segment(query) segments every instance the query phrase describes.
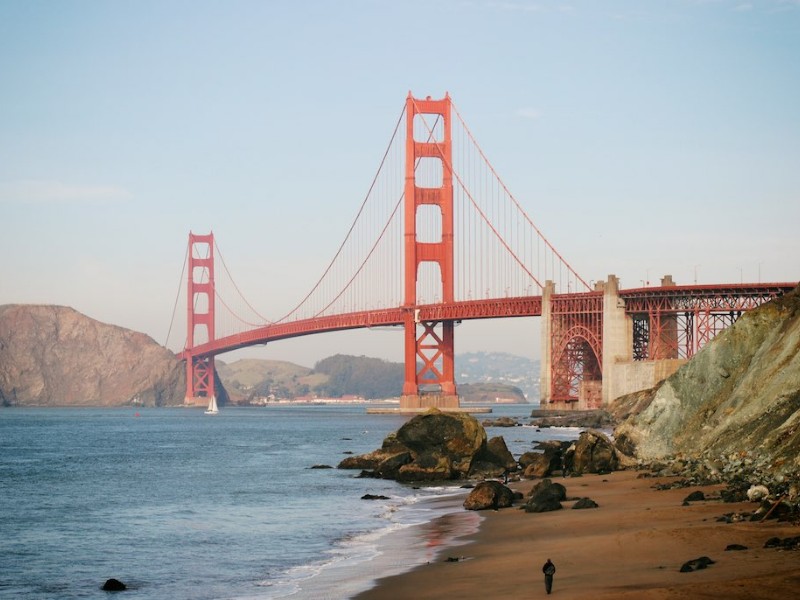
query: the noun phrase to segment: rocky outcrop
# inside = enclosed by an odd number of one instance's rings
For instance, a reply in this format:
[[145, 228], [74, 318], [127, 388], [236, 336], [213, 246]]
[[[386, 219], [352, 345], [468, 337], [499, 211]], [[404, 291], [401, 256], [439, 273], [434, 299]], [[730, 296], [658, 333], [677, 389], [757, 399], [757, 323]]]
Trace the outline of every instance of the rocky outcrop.
[[492, 419], [487, 419], [483, 420], [482, 425], [485, 427], [511, 427], [520, 426], [520, 423], [514, 418], [505, 416]]
[[531, 425], [543, 428], [554, 427], [571, 427], [601, 429], [614, 427], [618, 422], [616, 418], [608, 411], [600, 409], [581, 411], [536, 409], [531, 412]]
[[495, 477], [507, 470], [516, 469], [516, 464], [501, 438], [494, 438], [491, 447], [487, 442], [485, 430], [475, 418], [465, 413], [447, 413], [433, 408], [407, 421], [399, 430], [385, 438], [381, 448], [365, 455], [347, 457], [338, 464], [339, 469], [362, 469], [366, 475], [402, 481], [426, 481], [453, 480], [490, 475]]
[[754, 471], [770, 472], [780, 478], [800, 473], [800, 287], [784, 296], [743, 314], [736, 323], [721, 333], [690, 361], [655, 389], [631, 399], [621, 398], [620, 405], [628, 408], [631, 415], [614, 433], [618, 448], [644, 461], [656, 461], [680, 455], [704, 460], [708, 473], [722, 473], [735, 463]]
[[478, 483], [463, 502], [463, 507], [468, 510], [480, 510], [506, 508], [512, 506], [514, 498], [514, 494], [512, 490], [498, 481], [489, 480]]
[[185, 370], [174, 354], [144, 334], [96, 321], [68, 307], [33, 305], [0, 305], [0, 404], [19, 406], [116, 406], [133, 404], [147, 406], [177, 405], [183, 403], [185, 392]]
[[581, 432], [577, 441], [570, 446], [564, 456], [564, 467], [569, 474], [596, 473], [607, 473], [616, 470], [620, 464], [615, 447], [609, 439], [602, 432], [592, 431]]
[[566, 488], [561, 484], [552, 482], [550, 479], [544, 479], [532, 488], [529, 494], [529, 497], [524, 507], [525, 512], [532, 513], [554, 511], [562, 508], [561, 501], [566, 500]]

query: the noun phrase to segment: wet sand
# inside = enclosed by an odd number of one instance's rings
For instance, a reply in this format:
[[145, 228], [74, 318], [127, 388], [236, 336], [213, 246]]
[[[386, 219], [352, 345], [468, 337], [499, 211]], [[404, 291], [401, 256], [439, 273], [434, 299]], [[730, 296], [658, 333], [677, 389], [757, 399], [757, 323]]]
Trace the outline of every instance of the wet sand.
[[[430, 561], [405, 573], [377, 580], [375, 588], [355, 596], [358, 600], [527, 598], [546, 597], [541, 566], [550, 557], [557, 566], [552, 596], [564, 599], [701, 599], [710, 598], [756, 599], [795, 598], [800, 588], [800, 552], [763, 548], [768, 538], [800, 536], [800, 527], [775, 521], [727, 523], [716, 521], [723, 514], [754, 511], [756, 503], [724, 503], [715, 499], [683, 505], [683, 499], [698, 488], [708, 496], [723, 486], [693, 487], [659, 491], [652, 488], [656, 483], [674, 481], [666, 478], [639, 478], [637, 471], [622, 471], [608, 474], [556, 480], [566, 486], [568, 498], [591, 497], [600, 508], [572, 510], [573, 500], [563, 501], [564, 510], [529, 515], [517, 507], [483, 512], [478, 531], [465, 537], [465, 545], [447, 547]], [[683, 563], [706, 555], [716, 562], [703, 570], [684, 573], [678, 572]], [[511, 487], [526, 494], [536, 481], [512, 482]], [[741, 551], [725, 551], [728, 544], [741, 544], [749, 548]]]

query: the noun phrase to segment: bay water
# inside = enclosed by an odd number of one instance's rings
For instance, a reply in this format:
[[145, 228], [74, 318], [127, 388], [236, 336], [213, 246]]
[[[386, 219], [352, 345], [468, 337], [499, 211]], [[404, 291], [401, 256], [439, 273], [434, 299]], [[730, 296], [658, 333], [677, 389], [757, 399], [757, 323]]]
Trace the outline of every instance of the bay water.
[[[110, 577], [125, 582], [127, 599], [202, 599], [346, 598], [372, 586], [374, 578], [399, 572], [433, 558], [430, 540], [408, 536], [408, 532], [449, 512], [471, 527], [479, 516], [459, 508], [467, 492], [457, 484], [413, 486], [385, 480], [357, 477], [357, 471], [312, 467], [335, 466], [347, 455], [370, 452], [410, 417], [401, 415], [368, 414], [364, 405], [282, 406], [222, 409], [218, 415], [205, 415], [202, 410], [175, 408], [0, 408], [0, 598], [29, 599], [107, 598], [100, 586]], [[487, 436], [502, 435], [515, 458], [543, 439], [576, 439], [576, 429], [487, 428]], [[504, 405], [477, 419], [512, 416], [526, 422], [534, 405]], [[437, 540], [436, 552], [456, 540]], [[387, 499], [363, 500], [366, 493]]]

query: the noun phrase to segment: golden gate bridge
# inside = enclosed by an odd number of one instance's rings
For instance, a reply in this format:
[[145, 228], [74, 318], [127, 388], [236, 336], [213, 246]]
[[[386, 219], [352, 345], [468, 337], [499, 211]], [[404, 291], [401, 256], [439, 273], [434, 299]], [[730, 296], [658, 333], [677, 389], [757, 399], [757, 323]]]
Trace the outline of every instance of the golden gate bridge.
[[794, 288], [797, 282], [718, 285], [675, 285], [667, 275], [659, 286], [622, 290], [616, 276], [590, 286], [551, 244], [497, 174], [447, 93], [443, 99], [417, 99], [409, 93], [376, 173], [342, 243], [322, 274], [291, 310], [273, 319], [263, 316], [239, 291], [212, 234], [189, 234], [185, 264], [187, 330], [181, 358], [186, 361], [186, 404], [206, 403], [215, 394], [214, 356], [241, 348], [318, 333], [393, 325], [403, 329], [405, 374], [399, 409], [413, 411], [431, 407], [458, 409], [459, 403], [454, 371], [455, 325], [464, 320], [535, 316], [542, 317], [540, 392], [542, 406], [588, 408], [602, 406], [621, 394], [648, 387], [668, 375], [744, 312]]

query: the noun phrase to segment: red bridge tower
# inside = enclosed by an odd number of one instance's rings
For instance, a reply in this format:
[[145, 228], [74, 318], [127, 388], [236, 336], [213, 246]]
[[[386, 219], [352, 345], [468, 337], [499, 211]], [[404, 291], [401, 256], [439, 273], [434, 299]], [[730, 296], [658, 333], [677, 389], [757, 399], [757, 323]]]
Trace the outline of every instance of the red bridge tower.
[[[187, 321], [186, 362], [186, 390], [185, 404], [210, 403], [215, 394], [214, 355], [194, 356], [190, 354], [197, 344], [215, 341], [215, 290], [214, 267], [214, 241], [213, 232], [206, 235], [194, 234], [190, 232], [188, 252]], [[196, 339], [197, 336], [206, 339]]]
[[[440, 100], [416, 99], [409, 93], [406, 104], [406, 123], [407, 127], [404, 208], [405, 313], [404, 317], [405, 339], [405, 377], [400, 409], [414, 409], [430, 407], [451, 408], [459, 406], [454, 374], [454, 320], [420, 321], [417, 306], [417, 286], [420, 264], [427, 262], [436, 263], [441, 277], [441, 292], [438, 296], [444, 304], [454, 302], [453, 200], [452, 171], [451, 109], [449, 94]], [[441, 213], [441, 229], [438, 241], [423, 242], [418, 239], [416, 227], [418, 209], [425, 204], [438, 207]], [[437, 187], [426, 187], [417, 183], [417, 164], [424, 158], [438, 160], [435, 170], [441, 173], [441, 185]], [[415, 123], [425, 129], [425, 140], [417, 140], [414, 135]], [[441, 120], [441, 128], [437, 127], [436, 132], [441, 132], [441, 139], [436, 139], [431, 122]], [[417, 368], [418, 359], [422, 365]]]

